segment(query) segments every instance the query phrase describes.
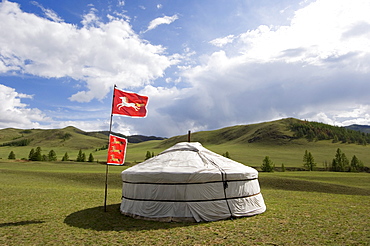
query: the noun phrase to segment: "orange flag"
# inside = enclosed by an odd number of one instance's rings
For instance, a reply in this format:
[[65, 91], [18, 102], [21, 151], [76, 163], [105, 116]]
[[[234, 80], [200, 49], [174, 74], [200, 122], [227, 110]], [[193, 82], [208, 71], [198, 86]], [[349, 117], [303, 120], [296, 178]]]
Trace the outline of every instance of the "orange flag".
[[127, 143], [127, 139], [110, 134], [109, 139], [109, 144], [108, 153], [107, 164], [112, 165], [123, 165], [125, 157]]

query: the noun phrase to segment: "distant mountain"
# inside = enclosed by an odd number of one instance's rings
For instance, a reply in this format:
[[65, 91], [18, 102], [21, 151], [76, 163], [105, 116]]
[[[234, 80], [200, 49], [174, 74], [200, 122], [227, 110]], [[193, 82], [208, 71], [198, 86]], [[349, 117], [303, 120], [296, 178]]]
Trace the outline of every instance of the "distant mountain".
[[[122, 134], [113, 132], [111, 133], [117, 136], [123, 137], [127, 139], [128, 139], [129, 143], [137, 143], [154, 140], [163, 140], [167, 138], [152, 136], [136, 135], [126, 136]], [[109, 131], [99, 131], [97, 132], [90, 132], [88, 133], [89, 135], [102, 134], [105, 136], [107, 136], [109, 135]]]
[[352, 125], [344, 127], [351, 130], [359, 131], [365, 133], [369, 133], [370, 135], [370, 126], [368, 125], [360, 125], [354, 124]]

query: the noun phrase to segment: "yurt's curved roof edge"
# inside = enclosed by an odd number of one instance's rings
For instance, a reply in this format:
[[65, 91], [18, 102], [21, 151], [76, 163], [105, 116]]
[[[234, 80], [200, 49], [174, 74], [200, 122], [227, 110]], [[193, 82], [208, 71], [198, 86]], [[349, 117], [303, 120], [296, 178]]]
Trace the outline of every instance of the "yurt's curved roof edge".
[[[205, 148], [198, 142], [181, 142], [160, 153], [160, 154], [136, 165], [128, 168], [123, 171], [123, 173], [136, 172], [145, 172], [146, 170], [150, 170], [150, 172], [154, 172], [159, 171], [163, 173], [169, 172], [170, 173], [176, 171], [176, 173], [185, 173], [189, 171], [196, 173], [201, 170], [206, 173], [205, 169], [211, 172], [219, 172], [221, 167], [223, 169], [228, 173], [233, 173], [232, 169], [238, 173], [258, 173], [258, 171], [249, 166], [222, 156]], [[186, 154], [187, 151], [190, 155]]]
[[180, 151], [189, 151], [198, 152], [205, 149], [202, 145], [201, 143], [197, 142], [180, 142], [158, 154], [159, 155], [164, 154], [169, 152]]

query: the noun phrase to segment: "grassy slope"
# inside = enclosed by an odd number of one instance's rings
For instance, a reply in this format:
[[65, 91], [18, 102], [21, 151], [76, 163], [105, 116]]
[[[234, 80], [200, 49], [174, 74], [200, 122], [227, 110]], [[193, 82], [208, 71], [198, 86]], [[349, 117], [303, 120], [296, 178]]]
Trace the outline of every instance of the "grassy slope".
[[[282, 120], [250, 125], [230, 127], [213, 131], [196, 132], [191, 135], [191, 141], [203, 143], [203, 146], [217, 153], [221, 154], [229, 152], [231, 158], [235, 160], [250, 166], [256, 167], [260, 167], [265, 156], [269, 156], [276, 166], [280, 168], [283, 162], [285, 167], [303, 167], [303, 156], [306, 150], [312, 153], [318, 168], [323, 168], [326, 161], [329, 165], [335, 156], [336, 150], [339, 148], [344, 152], [350, 161], [354, 154], [363, 162], [365, 166], [370, 166], [370, 155], [369, 157], [370, 146], [365, 146], [354, 144], [333, 143], [329, 140], [314, 142], [309, 142], [305, 139], [293, 139], [293, 133], [287, 130], [287, 121], [292, 120], [291, 118]], [[170, 138], [166, 140], [153, 142], [145, 142], [129, 146], [127, 156], [127, 161], [142, 160], [147, 150], [156, 154], [178, 142], [187, 141], [187, 135]]]
[[[0, 130], [0, 144], [8, 143], [14, 141], [18, 141], [24, 139], [32, 139], [31, 143], [27, 146], [8, 146], [0, 147], [0, 158], [5, 159], [6, 160], [11, 150], [15, 153], [17, 159], [28, 158], [29, 153], [32, 148], [41, 147], [43, 154], [47, 155], [50, 150], [55, 150], [57, 157], [60, 160], [67, 151], [70, 159], [75, 159], [80, 149], [85, 153], [88, 158], [89, 153], [94, 153], [95, 149], [100, 148], [106, 145], [108, 140], [106, 136], [102, 134], [89, 134], [73, 127], [67, 127], [62, 129], [43, 130], [37, 129], [27, 130], [27, 131], [19, 129], [6, 129]], [[106, 159], [106, 151], [104, 151], [104, 159]], [[65, 139], [66, 133], [68, 137]]]
[[368, 222], [370, 218], [367, 207], [370, 203], [370, 175], [366, 173], [300, 172], [270, 173], [260, 173], [261, 188], [268, 210], [260, 215], [233, 220], [227, 220], [208, 223], [163, 223], [137, 220], [123, 216], [118, 211], [121, 193], [120, 173], [124, 167], [110, 167], [108, 202], [107, 212], [103, 211], [105, 169], [104, 165], [94, 164], [30, 162], [26, 163], [0, 161], [0, 221], [0, 245], [179, 245], [335, 245], [367, 245], [370, 240]]
[[[296, 119], [285, 119], [276, 121], [254, 124], [229, 127], [222, 129], [211, 131], [196, 132], [191, 135], [191, 140], [199, 142], [205, 147], [217, 153], [222, 154], [228, 151], [232, 159], [250, 166], [257, 167], [261, 166], [264, 157], [269, 156], [276, 166], [280, 168], [283, 162], [285, 167], [294, 167], [301, 168], [303, 164], [302, 160], [305, 150], [311, 152], [317, 164], [317, 167], [324, 167], [325, 162], [330, 164], [335, 155], [337, 148], [340, 148], [346, 155], [349, 160], [355, 155], [363, 162], [365, 166], [370, 166], [370, 156], [369, 154], [370, 146], [362, 146], [354, 144], [349, 144], [333, 143], [330, 141], [309, 142], [305, 139], [293, 139], [293, 133], [287, 129], [287, 123]], [[98, 134], [93, 136], [72, 127], [68, 127], [60, 130], [31, 130], [31, 133], [20, 133], [25, 130], [15, 129], [10, 129], [0, 130], [0, 144], [8, 142], [13, 139], [32, 138], [34, 139], [30, 146], [20, 147], [9, 146], [5, 147], [0, 147], [0, 158], [7, 159], [10, 151], [14, 151], [17, 159], [27, 158], [31, 149], [41, 145], [44, 154], [46, 154], [52, 149], [55, 151], [59, 160], [60, 160], [66, 151], [71, 159], [75, 159], [79, 150], [82, 149], [87, 157], [91, 152], [95, 159], [101, 161], [106, 161], [107, 150], [96, 151], [94, 150], [107, 144], [107, 137], [102, 134]], [[157, 154], [176, 143], [183, 141], [187, 141], [187, 136], [183, 135], [164, 140], [157, 140], [144, 142], [136, 144], [129, 144], [127, 150], [126, 163], [142, 162], [147, 151], [153, 152]], [[60, 138], [66, 133], [72, 134], [70, 138], [66, 140]]]

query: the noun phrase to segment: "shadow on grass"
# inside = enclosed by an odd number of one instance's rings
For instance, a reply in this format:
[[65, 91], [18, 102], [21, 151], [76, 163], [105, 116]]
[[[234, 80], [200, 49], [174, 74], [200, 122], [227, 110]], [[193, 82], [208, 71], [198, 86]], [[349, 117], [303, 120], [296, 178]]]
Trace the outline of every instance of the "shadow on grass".
[[314, 192], [327, 193], [336, 194], [355, 195], [370, 196], [370, 190], [354, 187], [342, 185], [326, 183], [294, 179], [274, 177], [260, 177], [259, 181], [261, 188], [285, 190], [293, 191]]
[[45, 222], [46, 221], [30, 220], [29, 221], [25, 221], [13, 222], [4, 223], [0, 223], [0, 228], [3, 227], [16, 226], [20, 226], [32, 224], [40, 224]]
[[136, 219], [122, 215], [119, 210], [120, 204], [107, 205], [107, 212], [105, 212], [103, 206], [95, 207], [75, 212], [67, 216], [64, 221], [69, 226], [95, 230], [100, 231], [134, 231], [149, 230], [166, 229], [178, 227], [193, 226], [198, 223], [191, 223], [187, 222], [179, 223], [181, 222], [171, 223], [161, 222]]

